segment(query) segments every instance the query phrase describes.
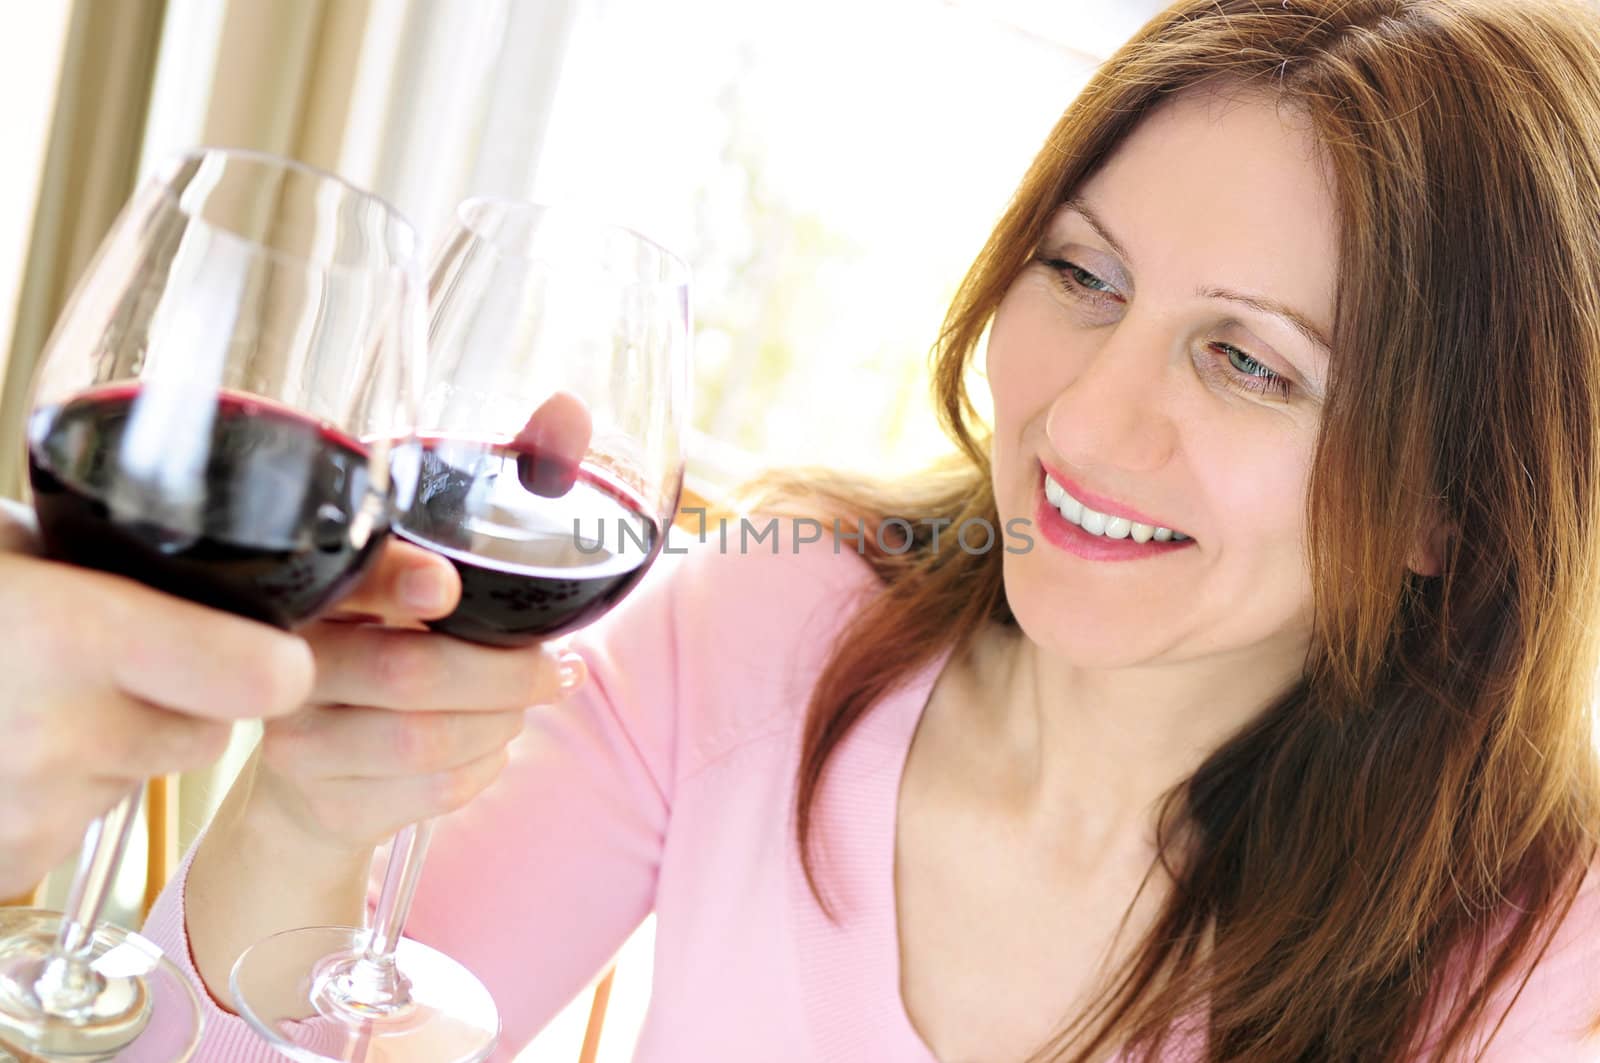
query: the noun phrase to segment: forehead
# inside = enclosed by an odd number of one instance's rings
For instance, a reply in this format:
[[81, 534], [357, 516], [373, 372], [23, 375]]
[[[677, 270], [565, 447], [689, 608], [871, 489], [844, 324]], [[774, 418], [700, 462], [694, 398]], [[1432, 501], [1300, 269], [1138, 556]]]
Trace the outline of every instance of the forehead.
[[1205, 89], [1178, 94], [1149, 113], [1077, 192], [1111, 228], [1134, 260], [1128, 264], [1142, 284], [1167, 274], [1184, 283], [1242, 288], [1305, 304], [1307, 311], [1325, 317], [1331, 312], [1339, 239], [1332, 179], [1307, 118], [1265, 94]]

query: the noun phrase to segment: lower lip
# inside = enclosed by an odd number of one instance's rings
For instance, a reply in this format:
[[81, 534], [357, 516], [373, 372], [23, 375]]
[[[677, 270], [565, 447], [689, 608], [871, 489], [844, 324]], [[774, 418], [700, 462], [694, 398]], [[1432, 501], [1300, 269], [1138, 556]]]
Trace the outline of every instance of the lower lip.
[[1095, 561], [1129, 561], [1151, 559], [1185, 549], [1193, 545], [1193, 540], [1139, 543], [1130, 537], [1118, 540], [1091, 534], [1066, 519], [1044, 494], [1041, 477], [1035, 515], [1041, 534], [1046, 541], [1084, 559]]

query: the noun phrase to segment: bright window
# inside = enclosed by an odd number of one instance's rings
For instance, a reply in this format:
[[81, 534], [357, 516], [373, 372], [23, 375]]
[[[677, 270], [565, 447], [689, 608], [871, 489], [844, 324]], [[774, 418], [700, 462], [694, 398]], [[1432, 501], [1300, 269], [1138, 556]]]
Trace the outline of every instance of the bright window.
[[682, 251], [696, 270], [696, 424], [708, 436], [765, 459], [884, 471], [914, 468], [943, 447], [926, 389], [925, 363], [950, 297], [1058, 115], [1099, 61], [1146, 18], [1157, 3], [938, 3], [931, 0], [818, 0], [802, 5], [713, 0], [668, 5], [646, 0], [600, 0], [583, 8], [569, 44], [532, 196], [589, 203]]

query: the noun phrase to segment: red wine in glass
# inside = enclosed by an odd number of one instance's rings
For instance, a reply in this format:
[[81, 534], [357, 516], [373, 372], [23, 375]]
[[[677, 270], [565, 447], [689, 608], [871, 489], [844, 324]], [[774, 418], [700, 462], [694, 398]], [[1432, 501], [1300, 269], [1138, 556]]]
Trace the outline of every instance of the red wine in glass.
[[463, 591], [456, 611], [428, 625], [436, 630], [488, 645], [519, 646], [554, 637], [595, 620], [623, 598], [647, 570], [662, 545], [662, 532], [635, 493], [600, 469], [518, 445], [435, 436], [421, 441], [421, 472], [416, 500], [394, 532], [400, 537], [448, 558], [458, 571]]
[[[368, 448], [347, 435], [286, 408], [245, 395], [224, 392], [216, 401], [207, 444], [196, 447], [194, 460], [174, 474], [169, 464], [160, 483], [140, 485], [140, 448], [151, 449], [152, 441], [141, 442], [141, 389], [136, 385], [99, 389], [33, 414], [47, 425], [29, 446], [29, 473], [46, 553], [57, 559], [135, 578], [157, 589], [285, 629], [293, 628], [339, 597], [371, 562], [387, 530], [386, 515], [372, 503]], [[154, 439], [154, 450], [164, 461], [172, 455]]]

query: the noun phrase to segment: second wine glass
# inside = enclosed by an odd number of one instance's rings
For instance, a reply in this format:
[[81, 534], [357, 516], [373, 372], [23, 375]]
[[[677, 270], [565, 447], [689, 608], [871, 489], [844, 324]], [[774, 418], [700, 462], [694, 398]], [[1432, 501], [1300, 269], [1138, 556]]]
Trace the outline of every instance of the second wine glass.
[[[462, 598], [456, 611], [430, 626], [449, 635], [494, 646], [523, 646], [561, 635], [602, 616], [637, 584], [661, 550], [680, 496], [689, 375], [689, 273], [684, 262], [647, 238], [564, 209], [481, 197], [462, 204], [430, 277], [429, 372], [416, 443], [396, 449], [397, 478], [419, 483], [415, 502], [394, 526], [394, 534], [449, 558], [462, 579]], [[427, 821], [400, 832], [370, 926], [306, 928], [273, 935], [245, 952], [232, 970], [231, 991], [245, 1018], [282, 1052], [297, 1060], [381, 1063], [474, 1063], [493, 1051], [500, 1025], [492, 997], [480, 981], [444, 953], [401, 937], [432, 831]]]

